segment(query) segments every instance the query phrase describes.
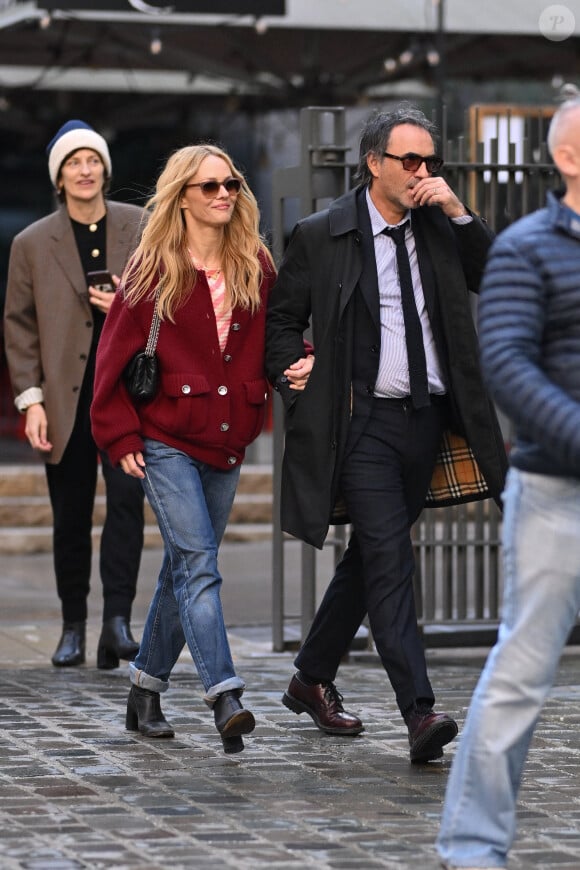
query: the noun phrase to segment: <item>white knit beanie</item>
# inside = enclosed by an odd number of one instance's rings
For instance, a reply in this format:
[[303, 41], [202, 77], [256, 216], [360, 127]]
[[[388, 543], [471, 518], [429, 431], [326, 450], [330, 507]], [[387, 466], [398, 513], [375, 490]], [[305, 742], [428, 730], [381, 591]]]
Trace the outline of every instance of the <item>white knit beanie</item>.
[[104, 164], [108, 177], [112, 175], [112, 165], [108, 147], [104, 138], [85, 122], [78, 120], [70, 120], [61, 127], [48, 145], [46, 151], [48, 158], [49, 173], [53, 186], [57, 188], [57, 179], [63, 162], [71, 153], [79, 149], [86, 148], [96, 151], [100, 156]]

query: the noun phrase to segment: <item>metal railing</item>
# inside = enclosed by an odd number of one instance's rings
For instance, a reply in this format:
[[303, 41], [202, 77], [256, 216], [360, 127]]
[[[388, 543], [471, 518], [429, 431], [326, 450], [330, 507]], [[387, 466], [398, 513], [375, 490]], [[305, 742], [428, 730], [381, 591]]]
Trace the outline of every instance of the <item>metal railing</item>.
[[487, 500], [477, 503], [425, 510], [412, 530], [416, 564], [414, 587], [418, 620], [426, 640], [432, 645], [463, 645], [469, 639], [489, 642], [498, 623], [502, 580], [500, 549], [501, 513], [493, 501]]

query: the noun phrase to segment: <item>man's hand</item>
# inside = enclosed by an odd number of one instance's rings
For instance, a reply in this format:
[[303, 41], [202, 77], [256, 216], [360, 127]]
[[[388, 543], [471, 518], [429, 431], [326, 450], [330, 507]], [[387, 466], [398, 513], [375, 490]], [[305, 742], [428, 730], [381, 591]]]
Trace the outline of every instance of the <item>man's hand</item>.
[[[109, 311], [115, 294], [112, 292], [102, 291], [97, 289], [93, 286], [88, 286], [89, 302], [105, 314]], [[120, 283], [120, 279], [117, 275], [112, 275], [113, 282], [116, 290]]]
[[124, 456], [120, 461], [120, 466], [125, 473], [129, 475], [140, 479], [144, 479], [145, 475], [142, 469], [145, 467], [145, 461], [142, 452], [135, 453], [130, 453]]
[[448, 218], [456, 218], [468, 214], [467, 210], [442, 177], [421, 178], [413, 188], [412, 193], [415, 202], [419, 205], [438, 206]]
[[48, 441], [47, 436], [48, 427], [46, 414], [44, 406], [38, 402], [26, 408], [25, 435], [32, 448], [44, 452], [48, 452], [52, 450], [52, 443]]
[[286, 369], [283, 374], [288, 380], [290, 389], [301, 391], [304, 390], [315, 362], [315, 356], [312, 354], [298, 360]]

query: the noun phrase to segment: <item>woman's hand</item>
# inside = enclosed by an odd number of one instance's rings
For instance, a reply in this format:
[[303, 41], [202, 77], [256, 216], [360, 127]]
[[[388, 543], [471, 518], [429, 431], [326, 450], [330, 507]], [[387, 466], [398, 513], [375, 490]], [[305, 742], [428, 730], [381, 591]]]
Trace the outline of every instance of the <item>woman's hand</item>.
[[312, 354], [298, 360], [290, 366], [284, 371], [284, 375], [288, 380], [290, 389], [300, 391], [304, 390], [315, 362], [315, 356]]
[[26, 408], [26, 417], [24, 433], [32, 448], [44, 452], [48, 452], [52, 450], [52, 443], [48, 441], [47, 436], [48, 424], [44, 405], [40, 403], [36, 403]]
[[[94, 286], [88, 286], [89, 302], [105, 314], [109, 311], [115, 294], [114, 292], [97, 290]], [[111, 275], [116, 290], [120, 283], [120, 278], [115, 275]]]
[[142, 452], [135, 453], [130, 453], [124, 456], [120, 461], [120, 466], [125, 473], [129, 475], [140, 479], [144, 479], [145, 475], [142, 469], [145, 467], [145, 461]]

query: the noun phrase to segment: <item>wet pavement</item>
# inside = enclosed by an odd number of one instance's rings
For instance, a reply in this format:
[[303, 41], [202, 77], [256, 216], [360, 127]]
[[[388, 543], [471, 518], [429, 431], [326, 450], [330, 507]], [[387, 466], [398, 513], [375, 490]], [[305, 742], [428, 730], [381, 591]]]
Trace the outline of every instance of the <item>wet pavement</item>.
[[[341, 668], [337, 682], [347, 707], [363, 717], [367, 730], [357, 738], [342, 738], [321, 734], [308, 717], [295, 715], [281, 704], [281, 695], [293, 671], [293, 652], [272, 653], [270, 618], [269, 557], [266, 545], [241, 544], [224, 547], [224, 604], [237, 671], [248, 683], [244, 701], [256, 716], [257, 726], [240, 755], [225, 757], [188, 654], [179, 660], [170, 690], [163, 698], [163, 710], [177, 732], [174, 740], [147, 740], [124, 729], [128, 684], [127, 666], [107, 672], [95, 669], [100, 604], [98, 588], [91, 593], [87, 664], [80, 668], [54, 669], [49, 662], [61, 629], [49, 556], [4, 557], [1, 568], [0, 673], [0, 868], [30, 868], [34, 870], [72, 870], [76, 868], [239, 868], [245, 870], [298, 870], [304, 868], [393, 868], [435, 870], [439, 865], [433, 848], [453, 744], [440, 762], [415, 767], [409, 763], [407, 734], [383, 671], [372, 651], [356, 652]], [[580, 723], [579, 650], [569, 647], [534, 739], [521, 792], [517, 842], [509, 868], [580, 869]], [[430, 675], [438, 698], [437, 708], [452, 713], [461, 724], [487, 650], [429, 650]], [[133, 623], [137, 635], [142, 625], [160, 554], [146, 553]], [[297, 600], [299, 590], [289, 583], [290, 604]]]

